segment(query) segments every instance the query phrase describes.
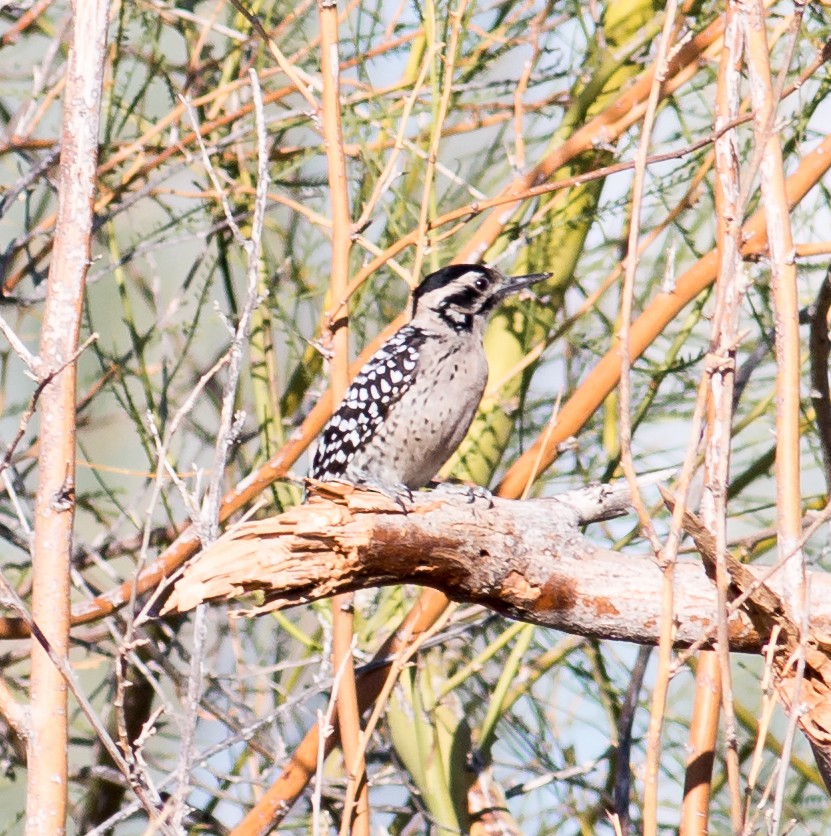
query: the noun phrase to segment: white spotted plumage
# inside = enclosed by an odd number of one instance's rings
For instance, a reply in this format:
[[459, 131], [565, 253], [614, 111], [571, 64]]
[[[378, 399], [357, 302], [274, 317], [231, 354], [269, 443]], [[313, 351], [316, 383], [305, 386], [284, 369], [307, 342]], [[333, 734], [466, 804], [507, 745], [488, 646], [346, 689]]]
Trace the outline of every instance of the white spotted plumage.
[[404, 492], [426, 486], [456, 449], [469, 428], [484, 391], [488, 370], [483, 344], [484, 327], [490, 314], [504, 297], [545, 278], [550, 274], [509, 277], [497, 270], [479, 265], [451, 265], [426, 277], [413, 294], [413, 316], [411, 322], [393, 335], [373, 356], [354, 379], [337, 410], [324, 429], [309, 474], [321, 481], [337, 480], [372, 487], [398, 498]]
[[373, 437], [384, 421], [392, 405], [400, 399], [413, 383], [418, 362], [420, 348], [426, 338], [422, 330], [409, 324], [395, 333], [371, 358], [351, 383], [340, 406], [325, 428], [315, 454], [311, 470], [311, 477], [322, 480], [345, 478], [349, 481], [348, 465], [367, 440]]

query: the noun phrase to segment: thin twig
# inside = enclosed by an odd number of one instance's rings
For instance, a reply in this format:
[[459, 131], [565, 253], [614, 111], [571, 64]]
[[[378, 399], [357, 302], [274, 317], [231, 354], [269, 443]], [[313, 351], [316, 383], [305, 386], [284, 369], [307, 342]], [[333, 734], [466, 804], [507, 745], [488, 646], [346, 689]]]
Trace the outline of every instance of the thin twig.
[[[4, 679], [0, 679], [0, 714], [8, 725], [11, 733], [8, 737], [15, 738], [10, 741], [18, 752], [21, 762], [25, 762], [26, 754], [25, 745], [29, 735], [29, 719], [25, 707], [14, 695]], [[6, 585], [5, 579], [0, 579], [0, 584]]]
[[669, 679], [669, 666], [672, 644], [673, 598], [673, 560], [667, 560], [639, 490], [635, 465], [632, 457], [631, 398], [631, 361], [630, 330], [635, 280], [638, 261], [638, 241], [640, 234], [640, 221], [649, 147], [663, 81], [669, 69], [669, 55], [671, 39], [675, 25], [676, 0], [668, 0], [650, 88], [636, 157], [631, 202], [631, 212], [625, 274], [621, 298], [620, 326], [618, 335], [620, 358], [619, 398], [620, 402], [619, 426], [620, 460], [632, 494], [633, 505], [638, 515], [641, 530], [650, 542], [664, 573], [661, 640], [658, 655], [658, 669], [650, 713], [644, 792], [644, 834], [652, 836], [657, 832], [657, 801], [660, 737]]
[[[438, 45], [433, 45], [431, 49], [426, 49], [419, 72], [410, 94], [406, 97], [399, 121], [399, 126], [392, 150], [381, 173], [377, 178], [372, 192], [366, 202], [360, 216], [355, 223], [355, 228], [362, 231], [370, 221], [378, 202], [387, 190], [396, 174], [399, 156], [404, 148], [410, 115], [419, 95], [432, 62], [438, 49]], [[336, 317], [341, 312], [336, 311]]]
[[[246, 238], [235, 223], [228, 199], [223, 191], [201, 138], [192, 108], [188, 105], [207, 171], [219, 194], [228, 223], [247, 256], [247, 294], [228, 352], [228, 370], [224, 388], [212, 471], [200, 516], [199, 535], [204, 547], [210, 545], [218, 537], [225, 466], [229, 450], [237, 434], [238, 421], [233, 414], [242, 363], [244, 346], [247, 342], [252, 314], [258, 302], [258, 284], [262, 244], [262, 234], [267, 203], [269, 180], [267, 142], [262, 93], [256, 73], [252, 68], [249, 72], [257, 131], [258, 169], [257, 192], [250, 236]], [[207, 618], [206, 607], [199, 607], [194, 615], [194, 633], [184, 718], [180, 724], [181, 744], [177, 787], [167, 808], [172, 826], [179, 829], [184, 811], [184, 800], [190, 785], [192, 750], [202, 686]]]
[[[332, 217], [330, 296], [333, 311], [329, 316], [324, 338], [333, 356], [331, 371], [333, 402], [338, 403], [348, 386], [348, 310], [341, 311], [337, 302], [346, 296], [349, 273], [349, 257], [352, 234], [346, 166], [343, 144], [339, 66], [339, 21], [335, 0], [318, 0], [318, 17], [320, 22], [322, 101], [320, 114], [328, 169], [328, 178]], [[363, 758], [358, 756], [360, 745], [360, 717], [353, 661], [353, 603], [351, 593], [335, 596], [332, 602], [332, 663], [335, 670], [343, 670], [342, 682], [337, 701], [337, 714], [346, 768], [358, 770], [353, 776], [359, 787], [358, 802], [353, 820], [348, 824], [358, 836], [369, 836], [370, 823], [367, 782]], [[339, 311], [335, 320], [334, 308]]]
[[777, 650], [778, 638], [781, 629], [780, 625], [775, 625], [765, 653], [765, 666], [760, 688], [762, 695], [762, 701], [755, 745], [748, 772], [745, 790], [744, 827], [741, 836], [752, 836], [755, 824], [750, 814], [752, 794], [758, 780], [763, 764], [763, 755], [773, 713], [778, 705], [778, 701], [774, 687], [774, 658]]
[[42, 361], [38, 356], [30, 351], [3, 317], [0, 314], [0, 331], [6, 338], [12, 348], [21, 360], [26, 366], [32, 376], [37, 380], [40, 376], [42, 365]]
[[[458, 47], [460, 29], [468, 0], [459, 0], [458, 5], [450, 14], [450, 37], [443, 55], [444, 75], [441, 84], [441, 95], [433, 116], [431, 127], [431, 137], [422, 187], [414, 255], [410, 286], [415, 287], [420, 279], [422, 263], [427, 245], [428, 214], [433, 202], [431, 197], [435, 186], [434, 177], [444, 123], [449, 109], [454, 87], [453, 80]], [[438, 44], [432, 43], [433, 51], [437, 49]], [[428, 31], [436, 28], [428, 25]]]
[[312, 113], [317, 113], [320, 107], [312, 92], [311, 87], [320, 88], [320, 82], [310, 77], [295, 64], [287, 59], [279, 48], [275, 40], [270, 37], [257, 17], [244, 6], [240, 0], [230, 0], [231, 4], [245, 17], [265, 42], [282, 71], [290, 80], [309, 105]]
[[632, 669], [628, 686], [621, 702], [620, 711], [617, 721], [617, 748], [614, 761], [614, 786], [613, 797], [615, 814], [619, 817], [622, 833], [630, 834], [630, 803], [632, 767], [631, 759], [634, 721], [638, 710], [640, 693], [643, 685], [648, 663], [653, 649], [649, 647], [640, 647]]
[[317, 716], [317, 727], [321, 730], [317, 754], [316, 767], [313, 779], [314, 787], [312, 797], [312, 833], [317, 836], [322, 833], [320, 819], [321, 800], [324, 781], [324, 762], [327, 749], [326, 742], [335, 732], [332, 721], [336, 708], [341, 684], [348, 665], [351, 659], [351, 655], [344, 655], [341, 661], [340, 667], [336, 669], [332, 683], [332, 687], [325, 713], [318, 711]]
[[[443, 629], [459, 606], [452, 603], [429, 628], [416, 636], [412, 642], [401, 647], [392, 658], [384, 684], [375, 701], [372, 712], [361, 734], [359, 747], [356, 755], [359, 760], [363, 759], [372, 734], [381, 718], [393, 689], [404, 669], [410, 661], [429, 640]], [[347, 826], [351, 818], [351, 810], [354, 805], [357, 785], [355, 778], [358, 773], [358, 764], [353, 762], [348, 778], [341, 829], [341, 836], [347, 836], [349, 832]]]
[[211, 160], [201, 132], [197, 115], [191, 103], [181, 94], [179, 98], [189, 117], [202, 158], [205, 169], [213, 185], [216, 197], [220, 200], [227, 224], [231, 231], [238, 245], [245, 248], [247, 244], [247, 240], [240, 229], [224, 188], [220, 182]]
[[83, 352], [100, 338], [97, 333], [93, 333], [73, 353], [69, 359], [58, 365], [56, 369], [43, 373], [43, 365], [39, 357], [35, 355], [30, 355], [32, 366], [29, 367], [39, 369], [37, 384], [26, 409], [21, 417], [15, 436], [7, 447], [0, 465], [0, 474], [10, 466], [14, 453], [28, 426], [29, 422], [34, 415], [38, 401], [46, 386], [59, 374], [68, 367], [74, 364]]
[[[4, 606], [12, 608], [27, 624], [33, 637], [46, 654], [77, 701], [81, 710], [117, 767], [130, 785], [152, 820], [157, 818], [159, 799], [153, 795], [152, 787], [146, 787], [135, 781], [135, 776], [82, 689], [66, 656], [60, 654], [38, 626], [25, 604], [5, 577], [0, 572], [0, 597]], [[157, 822], [164, 833], [174, 834], [162, 824]]]
[[764, 149], [760, 167], [760, 187], [766, 210], [774, 310], [776, 366], [776, 458], [775, 462], [778, 547], [780, 556], [793, 555], [784, 565], [784, 602], [788, 615], [799, 627], [800, 633], [788, 728], [785, 738], [771, 819], [772, 833], [778, 833], [785, 795], [788, 762], [799, 714], [799, 694], [805, 667], [805, 643], [808, 639], [807, 585], [804, 555], [799, 545], [801, 533], [800, 446], [800, 373], [801, 367], [798, 304], [794, 250], [780, 137], [774, 129], [776, 108], [771, 79], [770, 57], [766, 33], [766, 11], [761, 0], [748, 0], [740, 5], [746, 48], [750, 93], [754, 114], [754, 129], [757, 145]]
[[[732, 122], [739, 114], [742, 41], [740, 20], [733, 5], [728, 4], [718, 78], [715, 126], [720, 133], [715, 146], [716, 181], [715, 188], [719, 265], [708, 367], [704, 370], [709, 384], [710, 405], [705, 454], [704, 488], [701, 505], [702, 520], [715, 538], [718, 606], [718, 634], [717, 649], [721, 699], [724, 716], [725, 757], [730, 795], [731, 825], [736, 834], [742, 827], [741, 781], [728, 634], [727, 609], [730, 580], [726, 564], [728, 478], [731, 456], [731, 443], [739, 317], [746, 282], [740, 261], [742, 209], [737, 135], [735, 129], [722, 131], [723, 126]], [[714, 729], [717, 724], [708, 722], [708, 727]]]

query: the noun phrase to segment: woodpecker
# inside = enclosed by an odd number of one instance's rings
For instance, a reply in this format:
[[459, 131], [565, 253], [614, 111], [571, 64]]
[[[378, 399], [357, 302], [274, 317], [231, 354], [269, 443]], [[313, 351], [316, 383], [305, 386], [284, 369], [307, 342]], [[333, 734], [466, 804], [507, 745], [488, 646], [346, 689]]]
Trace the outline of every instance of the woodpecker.
[[458, 447], [469, 429], [484, 392], [489, 372], [482, 339], [489, 316], [504, 298], [551, 276], [548, 272], [509, 277], [494, 267], [462, 264], [448, 266], [427, 276], [413, 292], [411, 321], [396, 332], [371, 358], [352, 381], [340, 405], [323, 430], [309, 474], [320, 481], [341, 481], [374, 489], [398, 500], [427, 485]]

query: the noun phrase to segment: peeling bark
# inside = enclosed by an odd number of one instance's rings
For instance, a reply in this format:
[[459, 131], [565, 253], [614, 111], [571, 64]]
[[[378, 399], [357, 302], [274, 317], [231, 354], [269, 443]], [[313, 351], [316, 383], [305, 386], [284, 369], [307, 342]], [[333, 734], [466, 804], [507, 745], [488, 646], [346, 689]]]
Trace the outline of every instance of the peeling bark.
[[[586, 636], [651, 644], [657, 642], [661, 613], [661, 571], [651, 556], [619, 553], [597, 546], [582, 534], [581, 527], [592, 520], [610, 516], [610, 496], [618, 513], [623, 492], [612, 495], [608, 486], [593, 489], [599, 496], [593, 513], [584, 491], [547, 499], [467, 503], [463, 498], [425, 493], [417, 496], [407, 514], [385, 497], [344, 486], [327, 485], [306, 504], [277, 517], [237, 525], [186, 568], [167, 603], [166, 610], [188, 610], [203, 601], [232, 599], [245, 594], [258, 593], [258, 605], [244, 614], [257, 614], [291, 607], [346, 591], [411, 582], [439, 589], [453, 600], [480, 604], [509, 617]], [[676, 645], [683, 646], [702, 640], [710, 647], [716, 631], [716, 592], [699, 559], [679, 563], [676, 572]], [[749, 615], [739, 611], [729, 619], [731, 649], [758, 653], [767, 637]], [[818, 573], [811, 579], [813, 625], [825, 631], [831, 626], [831, 578]], [[776, 591], [776, 575], [769, 584]]]

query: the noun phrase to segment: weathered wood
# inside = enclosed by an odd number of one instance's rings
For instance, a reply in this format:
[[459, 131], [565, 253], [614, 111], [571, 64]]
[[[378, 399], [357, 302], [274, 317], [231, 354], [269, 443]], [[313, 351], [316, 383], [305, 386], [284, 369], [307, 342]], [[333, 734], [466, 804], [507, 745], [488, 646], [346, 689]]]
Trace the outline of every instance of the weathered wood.
[[[594, 500], [584, 491], [549, 499], [489, 502], [433, 492], [417, 495], [408, 514], [384, 496], [340, 486], [327, 486], [323, 494], [312, 496], [309, 503], [276, 517], [237, 525], [185, 569], [165, 608], [186, 611], [202, 601], [231, 599], [258, 592], [259, 604], [246, 612], [253, 614], [291, 607], [345, 591], [410, 582], [439, 589], [454, 600], [479, 603], [507, 616], [586, 636], [649, 643], [656, 643], [661, 615], [661, 571], [650, 555], [618, 553], [595, 545], [581, 533], [582, 524], [620, 512], [621, 494], [607, 485], [596, 489]], [[698, 557], [681, 561], [675, 570], [677, 643], [684, 646], [715, 634], [715, 590]], [[739, 612], [730, 618], [731, 648], [742, 651], [758, 652], [766, 640], [745, 614]], [[812, 576], [812, 624], [826, 631], [831, 623], [831, 580], [822, 573]], [[769, 585], [777, 588], [775, 575]]]

